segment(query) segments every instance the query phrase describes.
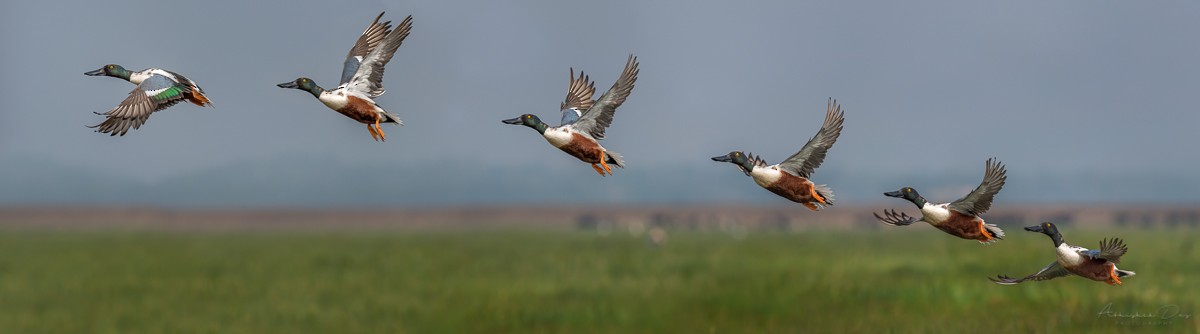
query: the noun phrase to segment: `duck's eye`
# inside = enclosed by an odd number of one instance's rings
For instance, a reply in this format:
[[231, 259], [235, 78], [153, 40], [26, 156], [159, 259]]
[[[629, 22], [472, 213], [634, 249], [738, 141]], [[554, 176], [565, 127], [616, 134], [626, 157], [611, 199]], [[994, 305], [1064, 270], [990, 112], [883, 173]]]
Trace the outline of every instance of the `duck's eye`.
[[112, 69], [116, 67], [113, 65], [108, 65], [107, 67], [108, 69]]
[[526, 119], [530, 119], [533, 117], [530, 115], [526, 115], [525, 117]]

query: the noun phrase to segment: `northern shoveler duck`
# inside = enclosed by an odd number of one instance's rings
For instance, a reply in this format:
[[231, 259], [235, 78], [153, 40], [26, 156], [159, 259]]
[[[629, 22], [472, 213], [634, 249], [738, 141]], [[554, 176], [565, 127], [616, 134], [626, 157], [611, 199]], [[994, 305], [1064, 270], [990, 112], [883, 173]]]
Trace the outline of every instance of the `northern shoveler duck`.
[[542, 121], [535, 115], [525, 114], [515, 118], [503, 120], [505, 124], [525, 125], [538, 131], [551, 145], [584, 162], [591, 164], [594, 170], [603, 176], [613, 174], [610, 164], [623, 168], [625, 164], [621, 156], [615, 152], [609, 151], [597, 142], [605, 138], [605, 130], [611, 123], [616, 109], [623, 104], [632, 91], [639, 72], [637, 58], [631, 54], [619, 78], [608, 91], [597, 100], [591, 100], [595, 91], [593, 82], [581, 71], [579, 77], [575, 77], [572, 67], [570, 71], [569, 86], [566, 100], [559, 105], [562, 114], [560, 126], [552, 127]]
[[995, 194], [1000, 191], [1006, 180], [1005, 167], [995, 158], [987, 160], [985, 175], [980, 185], [966, 196], [950, 203], [936, 204], [929, 203], [913, 188], [905, 187], [897, 191], [885, 193], [886, 196], [906, 199], [916, 205], [923, 215], [919, 219], [891, 210], [884, 210], [884, 216], [874, 214], [877, 219], [886, 224], [896, 226], [906, 226], [922, 220], [947, 233], [964, 239], [975, 240], [987, 244], [1003, 239], [1005, 233], [994, 224], [988, 224], [978, 216], [989, 210]]
[[138, 86], [117, 107], [105, 113], [95, 113], [107, 117], [106, 121], [88, 128], [95, 128], [97, 132], [110, 134], [112, 136], [123, 136], [131, 129], [137, 129], [146, 122], [152, 113], [165, 109], [185, 100], [202, 107], [213, 106], [211, 102], [195, 82], [177, 73], [157, 68], [151, 68], [140, 71], [130, 71], [117, 64], [109, 64], [99, 69], [84, 73], [89, 76], [107, 76], [116, 77], [130, 82]]
[[1091, 250], [1081, 247], [1067, 244], [1054, 224], [1049, 222], [1045, 222], [1039, 225], [1025, 227], [1027, 231], [1042, 233], [1050, 237], [1055, 246], [1057, 259], [1036, 273], [1018, 279], [1002, 275], [989, 279], [998, 284], [1007, 285], [1017, 284], [1026, 281], [1042, 281], [1074, 274], [1089, 279], [1107, 283], [1111, 285], [1122, 285], [1120, 278], [1137, 274], [1132, 271], [1118, 269], [1116, 265], [1128, 249], [1121, 239], [1101, 240], [1099, 250]]
[[292, 88], [309, 92], [326, 106], [350, 118], [367, 125], [368, 130], [375, 141], [386, 141], [386, 136], [378, 124], [387, 123], [403, 124], [398, 116], [383, 109], [375, 103], [374, 99], [385, 93], [382, 83], [384, 68], [403, 41], [409, 35], [412, 25], [412, 15], [407, 17], [393, 30], [390, 21], [379, 23], [382, 13], [363, 32], [348, 54], [344, 64], [340, 85], [335, 90], [324, 90], [311, 79], [304, 77], [276, 85], [282, 88]]
[[820, 129], [799, 151], [780, 163], [768, 166], [764, 160], [752, 154], [734, 151], [726, 155], [712, 157], [713, 161], [733, 163], [748, 176], [752, 177], [756, 184], [778, 195], [794, 202], [800, 203], [812, 210], [817, 211], [825, 206], [831, 206], [833, 202], [833, 191], [825, 185], [817, 185], [810, 181], [811, 174], [820, 166], [828, 151], [839, 137], [844, 119], [844, 114], [836, 101], [830, 99], [827, 104], [827, 111]]

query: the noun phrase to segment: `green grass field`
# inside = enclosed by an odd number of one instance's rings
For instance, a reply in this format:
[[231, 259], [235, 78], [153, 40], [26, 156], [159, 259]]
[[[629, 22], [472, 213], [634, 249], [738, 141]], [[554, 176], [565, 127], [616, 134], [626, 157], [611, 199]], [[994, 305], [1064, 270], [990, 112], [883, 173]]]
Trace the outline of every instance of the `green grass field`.
[[[1195, 248], [1196, 231], [1085, 230], [1063, 227], [1068, 242], [1094, 247], [1102, 237], [1120, 236], [1131, 246], [1121, 266], [1139, 273], [1118, 287], [1074, 277], [1010, 286], [993, 285], [985, 277], [998, 274], [1022, 275], [1034, 272], [1054, 259], [1047, 237], [1010, 227], [1008, 240], [989, 246], [952, 238], [926, 226], [857, 232], [753, 233], [741, 241], [720, 233], [674, 232], [664, 247], [651, 247], [642, 239], [619, 233], [607, 236], [586, 232], [491, 231], [209, 232], [172, 232], [0, 230], [0, 333], [67, 332], [246, 333], [355, 332], [384, 333], [613, 332], [700, 333], [761, 332], [1198, 332], [1200, 321], [1181, 315], [1200, 315], [1199, 250]], [[1163, 306], [1177, 305], [1180, 316], [1169, 319], [1124, 318], [1099, 315], [1109, 302], [1112, 313], [1160, 313]]]

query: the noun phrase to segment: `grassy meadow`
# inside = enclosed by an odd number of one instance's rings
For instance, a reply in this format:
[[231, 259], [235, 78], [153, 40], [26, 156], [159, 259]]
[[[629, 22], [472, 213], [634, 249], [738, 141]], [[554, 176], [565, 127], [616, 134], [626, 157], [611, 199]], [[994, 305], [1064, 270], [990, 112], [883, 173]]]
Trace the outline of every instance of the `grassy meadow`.
[[[199, 332], [242, 333], [388, 333], [613, 332], [619, 333], [916, 332], [1198, 332], [1200, 307], [1200, 255], [1194, 230], [1087, 230], [1063, 227], [1068, 242], [1095, 248], [1101, 237], [1120, 236], [1131, 246], [1120, 267], [1139, 272], [1119, 287], [1074, 277], [1004, 287], [988, 282], [988, 275], [1029, 275], [1054, 259], [1047, 237], [1009, 227], [1009, 239], [990, 246], [952, 238], [926, 226], [877, 230], [752, 233], [740, 240], [725, 234], [672, 231], [668, 243], [658, 248], [626, 233], [507, 230], [467, 231], [298, 231], [208, 232], [0, 229], [0, 332], [178, 333]], [[1152, 314], [1153, 318], [1130, 318], [1099, 314], [1107, 307], [1114, 314]], [[1167, 312], [1179, 313], [1175, 318], [1159, 319]]]

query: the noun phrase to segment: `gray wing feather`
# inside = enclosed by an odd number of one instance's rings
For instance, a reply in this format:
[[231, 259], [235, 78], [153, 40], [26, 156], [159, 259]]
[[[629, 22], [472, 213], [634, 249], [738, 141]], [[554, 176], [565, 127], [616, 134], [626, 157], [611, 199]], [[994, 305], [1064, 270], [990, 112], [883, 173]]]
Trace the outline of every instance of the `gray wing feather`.
[[611, 124], [616, 109], [623, 104], [632, 91], [639, 72], [637, 58], [631, 54], [620, 77], [607, 92], [606, 92], [596, 101], [594, 106], [583, 112], [579, 119], [573, 125], [576, 129], [586, 132], [596, 139], [604, 139], [605, 131]]
[[985, 175], [980, 185], [968, 195], [949, 204], [947, 208], [963, 213], [974, 215], [979, 215], [984, 213], [989, 210], [995, 194], [999, 192], [1005, 183], [1006, 179], [1006, 168], [998, 159], [992, 158], [987, 160]]
[[799, 151], [780, 163], [780, 167], [802, 177], [809, 178], [812, 172], [820, 166], [828, 151], [840, 136], [844, 119], [844, 114], [836, 101], [831, 99], [827, 102], [827, 112], [820, 130]]
[[595, 92], [594, 81], [592, 81], [581, 71], [579, 77], [574, 76], [573, 67], [570, 72], [568, 92], [564, 102], [560, 104], [560, 110], [564, 110], [572, 107], [582, 111], [591, 109], [595, 102], [593, 96]]
[[1005, 285], [1011, 285], [1020, 283], [1026, 281], [1041, 281], [1048, 280], [1069, 275], [1070, 273], [1056, 261], [1055, 261], [1045, 267], [1036, 273], [1018, 279], [1002, 275], [989, 279], [995, 283]]
[[1080, 254], [1095, 259], [1103, 259], [1115, 263], [1119, 263], [1119, 259], [1127, 252], [1128, 248], [1120, 238], [1114, 238], [1106, 240], [1101, 240], [1099, 250], [1093, 250], [1081, 251]]
[[364, 94], [372, 98], [382, 95], [385, 91], [382, 85], [382, 79], [385, 67], [409, 33], [412, 26], [412, 16], [410, 15], [403, 20], [395, 29], [387, 33], [383, 40], [363, 58], [362, 62], [348, 84], [351, 90]]
[[106, 113], [96, 113], [100, 115], [107, 116], [106, 120], [99, 124], [88, 127], [95, 128], [97, 132], [108, 133], [113, 136], [124, 135], [131, 129], [137, 129], [144, 124], [152, 113], [169, 107], [182, 101], [185, 94], [180, 94], [166, 99], [156, 100], [147, 95], [147, 91], [154, 91], [171, 87], [175, 85], [175, 81], [160, 75], [155, 75], [146, 79], [133, 90], [126, 99], [121, 102], [118, 106]]
[[346, 84], [353, 78], [359, 67], [362, 60], [366, 56], [382, 42], [384, 38], [391, 30], [390, 20], [379, 24], [379, 21], [384, 14], [382, 11], [374, 20], [372, 24], [365, 29], [349, 52], [345, 61], [340, 84]]
[[884, 210], [884, 216], [880, 216], [879, 214], [873, 213], [874, 216], [882, 223], [894, 226], [908, 226], [920, 220], [919, 218], [909, 216], [902, 212], [898, 212], [894, 210]]

